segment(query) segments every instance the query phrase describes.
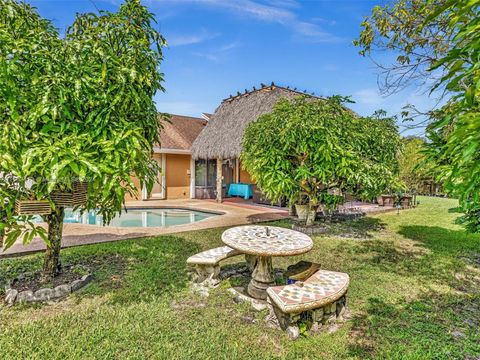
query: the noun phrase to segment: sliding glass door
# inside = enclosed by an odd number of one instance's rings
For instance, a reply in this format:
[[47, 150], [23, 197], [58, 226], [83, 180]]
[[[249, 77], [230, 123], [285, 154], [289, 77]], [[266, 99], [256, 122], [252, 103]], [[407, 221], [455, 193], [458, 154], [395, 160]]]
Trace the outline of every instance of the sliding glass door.
[[216, 159], [210, 159], [208, 160], [204, 159], [200, 159], [195, 161], [195, 197], [201, 199], [206, 199], [215, 198], [216, 176]]

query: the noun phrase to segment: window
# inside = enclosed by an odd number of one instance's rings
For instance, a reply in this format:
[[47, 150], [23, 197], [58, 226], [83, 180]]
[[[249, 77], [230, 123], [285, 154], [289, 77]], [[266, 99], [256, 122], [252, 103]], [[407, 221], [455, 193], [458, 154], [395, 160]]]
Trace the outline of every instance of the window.
[[195, 160], [195, 186], [208, 187], [216, 187], [216, 159], [212, 159], [204, 160], [206, 159]]
[[206, 186], [206, 160], [202, 159], [195, 161], [195, 186]]
[[216, 160], [213, 160], [209, 159], [211, 160], [207, 160], [207, 186], [210, 187], [215, 187], [216, 185]]

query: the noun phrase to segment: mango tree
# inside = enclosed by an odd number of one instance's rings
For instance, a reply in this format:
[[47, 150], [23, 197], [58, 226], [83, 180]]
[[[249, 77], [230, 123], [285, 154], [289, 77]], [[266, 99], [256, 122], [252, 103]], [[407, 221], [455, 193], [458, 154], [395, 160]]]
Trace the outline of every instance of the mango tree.
[[383, 7], [376, 6], [362, 24], [362, 30], [359, 37], [354, 43], [360, 47], [360, 54], [372, 56], [376, 53], [390, 52], [398, 58], [391, 68], [380, 67], [385, 70], [384, 82], [386, 86], [392, 89], [399, 89], [412, 84], [418, 85], [419, 81], [437, 95], [441, 94], [444, 101], [442, 106], [425, 114], [425, 118], [421, 125], [427, 123], [428, 158], [437, 175], [436, 180], [442, 182], [447, 193], [458, 198], [465, 215], [459, 219], [469, 231], [480, 232], [480, 124], [480, 74], [480, 0], [397, 0]]
[[313, 224], [315, 211], [319, 205], [330, 205], [335, 190], [353, 193], [365, 199], [370, 199], [396, 183], [398, 169], [397, 154], [400, 144], [400, 139], [393, 119], [383, 118], [381, 113], [369, 118], [360, 117], [344, 106], [345, 98], [336, 96], [328, 99], [314, 99], [306, 97], [299, 97], [292, 100], [283, 99], [276, 104], [272, 112], [264, 115], [247, 127], [243, 141], [242, 164], [266, 196], [275, 202], [281, 197], [287, 197], [290, 201], [297, 202], [302, 197], [309, 206], [307, 225]]
[[[126, 193], [135, 195], [138, 191], [131, 179], [135, 175], [144, 187], [150, 188], [156, 180], [157, 168], [151, 157], [154, 144], [159, 142], [160, 125], [153, 97], [157, 91], [162, 91], [163, 74], [159, 70], [165, 40], [154, 27], [154, 18], [138, 0], [126, 0], [116, 13], [106, 12], [78, 15], [62, 38], [50, 22], [44, 19], [29, 5], [11, 0], [0, 0], [0, 173], [2, 177], [0, 184], [0, 229], [5, 236], [5, 247], [10, 247], [20, 236], [26, 244], [36, 235], [42, 236], [47, 246], [44, 265], [44, 278], [54, 277], [61, 270], [59, 256], [61, 245], [64, 207], [55, 201], [53, 194], [72, 191], [76, 184], [84, 182], [88, 184], [86, 202], [76, 206], [81, 211], [96, 209], [106, 223], [121, 211]], [[15, 200], [48, 200], [52, 212], [44, 217], [48, 225], [48, 235], [28, 216], [17, 216], [14, 210]]]

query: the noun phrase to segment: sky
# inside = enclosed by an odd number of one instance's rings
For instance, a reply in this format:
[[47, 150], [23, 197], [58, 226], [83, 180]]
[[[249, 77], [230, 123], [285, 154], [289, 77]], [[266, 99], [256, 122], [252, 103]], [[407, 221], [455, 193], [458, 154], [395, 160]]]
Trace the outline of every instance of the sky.
[[[388, 97], [381, 96], [377, 84], [378, 70], [370, 59], [360, 56], [352, 41], [359, 35], [361, 22], [375, 5], [384, 5], [386, 1], [354, 0], [142, 0], [157, 19], [156, 25], [167, 41], [168, 46], [164, 51], [164, 61], [161, 65], [161, 70], [165, 75], [165, 92], [156, 94], [155, 99], [159, 111], [182, 115], [201, 116], [202, 112], [213, 113], [223, 99], [232, 94], [273, 82], [280, 85], [293, 87], [323, 96], [338, 95], [350, 96], [356, 103], [348, 105], [359, 114], [368, 116], [378, 109], [385, 109], [389, 115], [399, 115], [404, 105], [412, 104], [421, 109], [427, 109], [435, 103], [423, 90], [411, 87]], [[51, 20], [62, 33], [73, 21], [76, 13], [93, 12], [100, 10], [115, 11], [122, 2], [118, 0], [101, 1], [97, 0], [26, 0], [37, 8], [42, 16]], [[422, 129], [407, 130], [404, 123], [398, 121], [402, 135], [422, 135]], [[391, 61], [392, 57], [383, 56], [382, 61]]]

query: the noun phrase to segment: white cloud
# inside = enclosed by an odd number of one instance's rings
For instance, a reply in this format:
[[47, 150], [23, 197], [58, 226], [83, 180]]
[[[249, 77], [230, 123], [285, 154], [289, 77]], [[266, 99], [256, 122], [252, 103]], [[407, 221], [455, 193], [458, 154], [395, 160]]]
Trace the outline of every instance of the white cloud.
[[320, 17], [314, 17], [310, 19], [312, 22], [324, 24], [331, 26], [332, 26], [336, 25], [336, 21], [334, 20], [324, 18]]
[[295, 0], [266, 0], [266, 3], [270, 4], [270, 5], [282, 7], [292, 8], [296, 8], [300, 7], [300, 4]]
[[333, 35], [320, 29], [316, 24], [306, 22], [298, 21], [295, 24], [295, 31], [299, 34], [305, 37], [307, 40], [315, 42], [336, 42], [341, 39]]
[[362, 104], [373, 105], [379, 105], [385, 102], [386, 98], [382, 97], [379, 92], [378, 89], [374, 88], [365, 88], [367, 89], [363, 89], [356, 91], [353, 95], [353, 100], [357, 102]]
[[221, 62], [233, 49], [237, 48], [242, 45], [238, 42], [231, 42], [209, 51], [205, 52], [194, 52], [193, 54], [197, 56], [202, 57], [214, 62]]
[[184, 4], [188, 3], [199, 4], [225, 9], [238, 15], [251, 17], [261, 21], [276, 23], [291, 29], [299, 38], [315, 42], [335, 42], [340, 40], [337, 36], [321, 29], [321, 27], [313, 22], [302, 21], [293, 10], [301, 5], [297, 1], [289, 0], [270, 0], [266, 3], [262, 3], [252, 0], [149, 0], [153, 3], [173, 3]]
[[195, 34], [171, 34], [170, 36], [166, 35], [168, 45], [171, 47], [182, 46], [196, 44], [212, 39], [220, 35], [219, 33], [212, 33], [202, 28], [201, 31]]

